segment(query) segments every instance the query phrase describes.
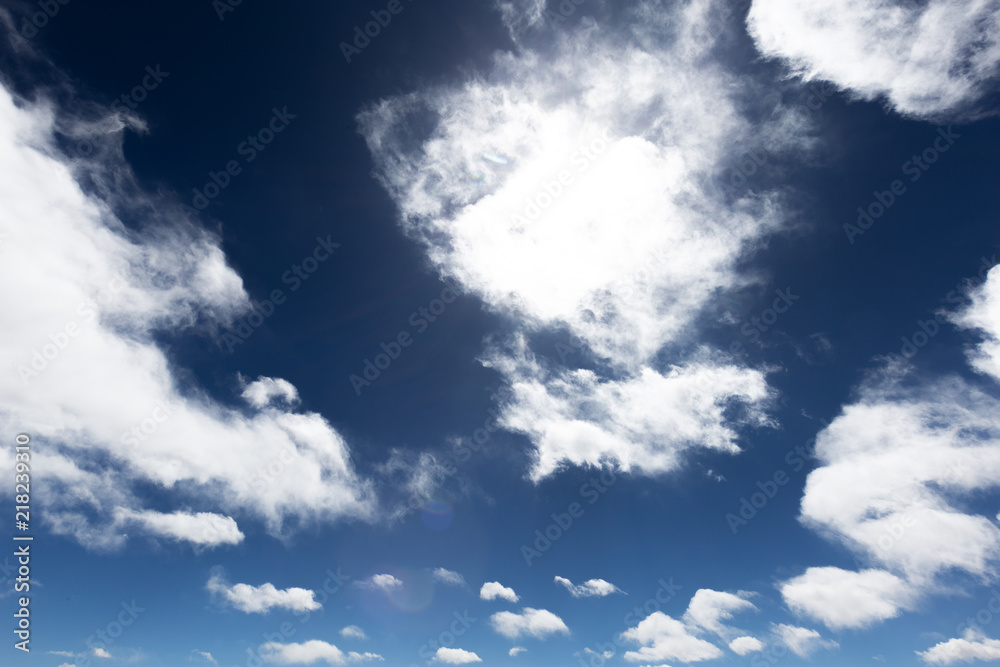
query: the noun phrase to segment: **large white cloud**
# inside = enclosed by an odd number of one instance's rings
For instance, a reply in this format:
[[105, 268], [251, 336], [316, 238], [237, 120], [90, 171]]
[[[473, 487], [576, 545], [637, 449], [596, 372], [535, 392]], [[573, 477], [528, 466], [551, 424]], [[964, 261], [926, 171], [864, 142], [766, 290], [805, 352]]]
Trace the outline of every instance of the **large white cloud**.
[[212, 513], [188, 513], [184, 512], [164, 513], [151, 510], [137, 511], [125, 508], [117, 508], [114, 514], [114, 525], [138, 526], [150, 534], [169, 538], [179, 541], [188, 541], [200, 546], [236, 545], [243, 541], [244, 535], [239, 529], [235, 521], [230, 517]]
[[864, 99], [883, 97], [902, 114], [925, 117], [972, 116], [997, 110], [981, 107], [982, 98], [996, 90], [1000, 68], [1000, 5], [996, 0], [924, 0], [919, 2], [899, 0], [754, 0], [748, 16], [748, 28], [760, 51], [768, 56], [782, 58], [794, 71], [807, 79], [826, 79]]
[[807, 569], [804, 574], [782, 583], [780, 588], [783, 598], [792, 610], [822, 620], [830, 629], [861, 628], [895, 617], [912, 604], [915, 596], [914, 588], [902, 579], [886, 571], [875, 569], [854, 572], [834, 567], [816, 567]]
[[267, 583], [260, 586], [254, 586], [242, 583], [229, 586], [220, 572], [214, 572], [206, 586], [211, 593], [218, 595], [235, 608], [246, 613], [267, 613], [273, 608], [285, 609], [293, 611], [312, 611], [320, 609], [322, 605], [315, 600], [313, 591], [300, 588], [277, 589], [273, 584]]
[[[799, 120], [777, 110], [769, 127], [754, 126], [738, 110], [747, 88], [712, 61], [710, 24], [722, 5], [710, 0], [688, 0], [669, 10], [654, 2], [636, 2], [627, 13], [629, 26], [580, 19], [577, 28], [555, 32], [547, 49], [498, 53], [490, 71], [461, 83], [383, 100], [358, 116], [380, 178], [399, 208], [404, 229], [424, 244], [434, 265], [526, 331], [526, 337], [492, 347], [484, 360], [507, 376], [517, 395], [502, 413], [504, 427], [528, 434], [539, 453], [532, 474], [537, 479], [556, 470], [561, 462], [587, 465], [614, 463], [653, 474], [675, 467], [684, 448], [703, 445], [737, 451], [726, 408], [739, 403], [758, 409], [767, 397], [764, 375], [717, 360], [694, 363], [682, 352], [671, 366], [655, 357], [668, 343], [688, 348], [698, 339], [690, 324], [716, 293], [748, 282], [734, 266], [780, 223], [773, 200], [761, 197], [730, 201], [706, 185], [746, 150], [764, 143], [779, 151], [798, 140]], [[527, 341], [533, 333], [567, 331], [602, 365], [596, 373], [574, 373], [538, 363]], [[500, 3], [527, 12], [521, 20], [538, 25], [540, 3]], [[696, 377], [703, 380], [690, 400], [681, 396]]]
[[490, 620], [493, 627], [498, 633], [510, 639], [515, 639], [525, 636], [541, 639], [554, 634], [569, 634], [569, 629], [561, 618], [549, 611], [544, 609], [524, 608], [520, 613], [507, 612], [500, 612], [493, 615]]
[[622, 639], [642, 645], [638, 650], [625, 652], [624, 659], [631, 662], [644, 662], [659, 664], [671, 660], [683, 662], [695, 662], [719, 658], [724, 654], [716, 645], [694, 635], [691, 629], [684, 623], [658, 611], [641, 620], [637, 626], [622, 633]]
[[923, 662], [934, 665], [951, 665], [959, 662], [970, 663], [977, 660], [991, 662], [1000, 660], [1000, 641], [986, 637], [975, 629], [968, 629], [962, 638], [955, 638], [942, 642], [923, 652], [917, 652]]
[[[261, 520], [273, 534], [283, 534], [299, 523], [374, 515], [372, 485], [354, 473], [345, 441], [321, 415], [269, 405], [276, 396], [294, 402], [295, 388], [283, 380], [263, 378], [246, 387], [247, 407], [227, 407], [187, 380], [190, 374], [172, 367], [156, 338], [194, 333], [209, 336], [249, 311], [250, 300], [237, 273], [227, 264], [217, 238], [186, 221], [177, 205], [137, 187], [120, 151], [125, 124], [119, 117], [87, 124], [44, 102], [16, 104], [6, 89], [0, 91], [0, 224], [0, 282], [19, 286], [0, 295], [0, 327], [5, 333], [0, 355], [0, 423], [6, 431], [32, 434], [43, 519], [55, 533], [73, 535], [90, 548], [113, 548], [125, 540], [122, 522], [132, 522], [134, 531], [187, 539], [198, 544], [232, 543], [237, 532], [228, 519], [211, 526], [210, 516], [236, 513]], [[140, 483], [169, 491], [179, 506], [173, 511], [150, 513], [132, 491]], [[91, 141], [96, 147], [91, 158], [66, 158], [57, 148], [56, 131]], [[203, 533], [182, 538], [178, 527], [183, 523]], [[128, 227], [116, 217], [115, 210], [127, 210], [133, 220]], [[89, 183], [85, 192], [76, 179]]]

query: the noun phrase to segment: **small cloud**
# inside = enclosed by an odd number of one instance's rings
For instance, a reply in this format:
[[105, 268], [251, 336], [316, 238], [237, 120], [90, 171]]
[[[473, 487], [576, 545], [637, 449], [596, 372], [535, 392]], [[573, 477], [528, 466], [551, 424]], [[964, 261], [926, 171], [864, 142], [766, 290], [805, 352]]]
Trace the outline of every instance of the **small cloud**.
[[480, 598], [487, 601], [496, 599], [498, 597], [513, 603], [516, 603], [519, 599], [513, 589], [503, 586], [498, 582], [488, 582], [483, 584], [480, 591]]
[[[292, 384], [285, 380], [260, 376], [257, 380], [244, 386], [242, 397], [255, 408], [263, 408], [272, 403], [275, 399], [279, 399], [288, 406], [295, 406], [299, 401], [298, 391]], [[241, 377], [241, 381], [246, 381]]]
[[313, 611], [321, 608], [321, 604], [315, 600], [313, 591], [300, 588], [292, 588], [280, 590], [268, 582], [258, 587], [240, 583], [230, 587], [224, 580], [220, 569], [213, 573], [206, 586], [209, 591], [220, 596], [235, 608], [246, 613], [266, 613], [273, 608], [279, 608], [295, 611]]
[[432, 661], [458, 665], [482, 662], [481, 658], [475, 653], [461, 649], [443, 647], [438, 649]]
[[390, 574], [376, 574], [369, 578], [358, 583], [359, 586], [363, 588], [381, 590], [386, 592], [404, 585], [401, 580]]
[[923, 662], [934, 665], [950, 665], [960, 662], [968, 663], [975, 660], [988, 661], [1000, 660], [1000, 641], [988, 638], [976, 629], [969, 629], [964, 633], [963, 638], [957, 638], [942, 642], [923, 652], [916, 652]]
[[527, 651], [527, 649], [523, 647], [514, 647], [510, 649], [508, 653], [510, 657], [515, 657], [518, 655]]
[[823, 640], [819, 632], [810, 629], [782, 624], [773, 627], [775, 634], [788, 649], [799, 657], [806, 658], [819, 648], [830, 649], [840, 646], [836, 641]]
[[753, 652], [759, 652], [765, 647], [764, 643], [754, 637], [748, 636], [743, 636], [732, 640], [729, 644], [729, 648], [738, 655], [743, 656]]
[[434, 579], [442, 583], [455, 586], [466, 586], [465, 578], [459, 573], [440, 567], [433, 570], [432, 575]]
[[580, 585], [575, 585], [568, 579], [558, 576], [554, 578], [555, 583], [564, 586], [574, 598], [589, 597], [602, 597], [617, 593], [622, 593], [621, 590], [612, 584], [602, 579], [592, 579], [587, 581]]
[[65, 657], [75, 657], [74, 653], [66, 651], [47, 651], [46, 653], [51, 655], [55, 655]]
[[343, 628], [340, 632], [341, 636], [349, 639], [366, 640], [367, 637], [364, 631], [359, 627], [355, 625], [350, 625]]
[[360, 653], [351, 651], [347, 654], [348, 660], [352, 662], [382, 661], [384, 661], [384, 657], [379, 654], [368, 652]]
[[561, 618], [549, 611], [540, 609], [524, 608], [521, 613], [501, 612], [494, 614], [491, 618], [491, 622], [495, 630], [500, 634], [510, 639], [516, 639], [522, 636], [529, 636], [542, 639], [549, 635], [558, 633], [569, 634], [569, 630]]
[[189, 657], [189, 661], [204, 661], [215, 665], [219, 665], [217, 661], [210, 652], [201, 651], [196, 649], [191, 652]]
[[102, 648], [93, 648], [93, 656], [99, 658], [109, 659], [112, 657], [109, 652]]

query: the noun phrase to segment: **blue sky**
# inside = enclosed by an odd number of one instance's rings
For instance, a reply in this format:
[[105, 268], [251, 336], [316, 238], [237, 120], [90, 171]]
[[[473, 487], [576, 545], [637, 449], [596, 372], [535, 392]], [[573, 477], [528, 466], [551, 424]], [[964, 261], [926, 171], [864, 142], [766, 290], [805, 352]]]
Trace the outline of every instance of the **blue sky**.
[[[0, 561], [0, 602], [9, 618], [3, 664], [89, 667], [93, 665], [588, 665], [947, 665], [1000, 660], [1000, 288], [997, 177], [1000, 11], [994, 2], [857, 0], [527, 0], [342, 2], [291, 7], [225, 0], [103, 7], [77, 1], [0, 2], [0, 278], [0, 422], [5, 534], [31, 537], [29, 590], [17, 590], [17, 540]], [[22, 530], [14, 513], [18, 437], [30, 440], [30, 528]], [[30, 610], [30, 652], [17, 649], [15, 612]]]

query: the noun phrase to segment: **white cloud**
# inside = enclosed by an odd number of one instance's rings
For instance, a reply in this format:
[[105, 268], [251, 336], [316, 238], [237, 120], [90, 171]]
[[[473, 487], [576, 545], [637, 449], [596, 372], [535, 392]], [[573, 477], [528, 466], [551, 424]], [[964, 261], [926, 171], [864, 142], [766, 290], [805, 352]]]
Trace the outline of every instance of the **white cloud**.
[[116, 508], [113, 514], [114, 525], [126, 526], [130, 524], [137, 525], [152, 534], [181, 541], [189, 541], [199, 546], [209, 547], [238, 544], [243, 541], [244, 535], [231, 517], [205, 512], [194, 514], [184, 512], [162, 513], [151, 510], [136, 511], [125, 508]]
[[790, 608], [797, 613], [805, 614], [821, 621], [833, 630], [864, 628], [876, 623], [895, 617], [913, 603], [914, 591], [907, 582], [888, 572], [875, 569], [853, 572], [834, 567], [814, 567], [807, 570], [804, 574], [784, 582], [779, 586], [782, 596]]
[[981, 109], [979, 103], [995, 84], [1000, 64], [1000, 30], [995, 3], [981, 0], [926, 0], [922, 2], [887, 2], [883, 0], [858, 0], [846, 3], [835, 0], [754, 0], [748, 16], [748, 28], [759, 49], [767, 56], [783, 58], [795, 72], [807, 79], [826, 79], [864, 99], [883, 97], [901, 114], [924, 117], [963, 116], [996, 109]]
[[189, 658], [189, 660], [199, 659], [218, 666], [218, 662], [210, 652], [201, 651], [196, 649], [191, 652], [192, 655]]
[[837, 642], [823, 639], [819, 632], [811, 629], [783, 624], [772, 627], [774, 634], [778, 641], [799, 657], [806, 658], [819, 649], [831, 649], [840, 646]]
[[463, 576], [459, 573], [443, 568], [439, 567], [433, 570], [432, 575], [434, 579], [447, 585], [460, 586], [465, 586], [466, 582]]
[[479, 595], [482, 600], [493, 600], [499, 598], [506, 600], [513, 603], [517, 602], [519, 598], [512, 588], [505, 587], [498, 582], [487, 582], [482, 585]]
[[63, 663], [58, 666], [59, 667], [76, 667], [75, 663]]
[[[187, 221], [175, 201], [140, 190], [121, 154], [126, 122], [104, 113], [99, 123], [75, 119], [89, 105], [78, 99], [63, 109], [44, 102], [15, 105], [6, 88], [0, 92], [0, 228], [6, 237], [0, 247], [0, 282], [20, 285], [0, 296], [0, 328], [5, 332], [0, 363], [0, 426], [29, 431], [48, 446], [36, 454], [42, 519], [55, 534], [72, 536], [90, 549], [119, 548], [126, 539], [115, 519], [117, 507], [136, 513], [156, 526], [163, 525], [138, 496], [137, 488], [154, 487], [177, 499], [178, 507], [158, 509], [175, 520], [194, 505], [204, 514], [238, 515], [263, 522], [272, 534], [281, 536], [301, 523], [374, 516], [372, 483], [357, 477], [345, 441], [321, 415], [271, 406], [234, 408], [207, 395], [186, 370], [174, 368], [159, 340], [181, 335], [212, 336], [249, 312], [251, 301], [238, 274], [227, 264], [219, 238]], [[65, 158], [57, 146], [56, 132], [94, 144], [93, 158]], [[125, 226], [113, 211], [128, 210], [138, 224]], [[207, 536], [186, 536], [195, 543], [217, 543], [209, 525]], [[280, 466], [281, 474], [262, 478], [259, 471]], [[84, 192], [77, 178], [94, 184]]]
[[459, 665], [482, 662], [480, 657], [476, 653], [456, 648], [441, 647], [437, 649], [433, 661], [442, 663]]
[[260, 376], [257, 380], [244, 386], [242, 396], [249, 404], [257, 408], [263, 408], [270, 404], [277, 399], [289, 405], [296, 405], [299, 401], [298, 391], [292, 384], [285, 380]]
[[717, 646], [693, 635], [686, 624], [658, 611], [651, 614], [635, 626], [622, 633], [622, 639], [640, 644], [639, 650], [625, 652], [624, 659], [630, 662], [646, 662], [657, 664], [670, 660], [676, 660], [682, 662], [695, 662], [719, 658], [724, 654]]
[[523, 636], [530, 636], [541, 640], [554, 633], [569, 634], [569, 630], [561, 618], [546, 610], [524, 608], [520, 613], [500, 612], [493, 615], [490, 620], [494, 629], [500, 634], [510, 639], [516, 639]]
[[287, 609], [293, 611], [311, 611], [320, 609], [322, 605], [315, 600], [313, 591], [299, 588], [278, 589], [268, 582], [260, 586], [253, 586], [243, 583], [230, 586], [224, 581], [221, 572], [214, 572], [205, 587], [212, 593], [220, 596], [237, 610], [247, 613], [267, 613], [273, 608]]
[[403, 582], [392, 574], [376, 574], [365, 580], [357, 583], [361, 588], [375, 589], [387, 592], [391, 590], [402, 586]]
[[509, 656], [514, 657], [518, 655], [527, 651], [527, 649], [523, 647], [512, 647], [508, 652]]
[[554, 582], [564, 587], [576, 598], [587, 597], [604, 597], [616, 593], [621, 593], [622, 591], [611, 583], [601, 579], [591, 579], [579, 585], [574, 585], [569, 579], [558, 576], [554, 578]]
[[990, 271], [984, 284], [970, 294], [972, 304], [955, 317], [954, 321], [962, 327], [977, 330], [985, 339], [978, 347], [972, 358], [972, 365], [982, 373], [987, 374], [1000, 382], [1000, 265]]
[[285, 665], [302, 665], [323, 662], [332, 665], [339, 665], [350, 662], [384, 661], [383, 655], [367, 652], [363, 653], [351, 652], [345, 655], [337, 646], [318, 640], [311, 640], [303, 643], [295, 643], [283, 644], [275, 642], [269, 642], [261, 646], [259, 652], [262, 661], [266, 663]]
[[757, 610], [753, 604], [739, 595], [707, 589], [699, 589], [691, 599], [684, 617], [684, 621], [691, 626], [698, 627], [724, 637], [730, 636], [730, 630], [721, 622], [731, 618], [736, 613], [746, 611]]
[[[492, 344], [483, 361], [504, 374], [515, 395], [499, 420], [505, 428], [528, 435], [538, 453], [531, 474], [536, 481], [563, 465], [616, 465], [650, 475], [677, 468], [685, 450], [699, 446], [737, 452], [735, 425], [760, 421], [769, 394], [763, 373], [731, 365], [707, 352], [693, 353], [698, 338], [690, 325], [717, 293], [750, 282], [733, 267], [780, 223], [773, 200], [765, 196], [729, 201], [707, 184], [732, 166], [734, 145], [749, 148], [763, 144], [779, 152], [797, 144], [802, 120], [778, 109], [759, 115], [772, 125], [753, 125], [739, 111], [747, 83], [734, 79], [711, 60], [711, 26], [719, 6], [710, 0], [690, 0], [672, 12], [652, 1], [635, 3], [625, 28], [587, 19], [560, 33], [543, 52], [527, 48], [498, 54], [489, 73], [454, 86], [434, 88], [381, 101], [358, 117], [381, 180], [399, 208], [404, 231], [422, 242], [435, 266], [526, 331], [526, 335]], [[581, 341], [581, 352], [599, 361], [597, 372], [575, 372], [534, 359], [530, 337], [539, 332], [568, 334]], [[502, 12], [512, 30], [540, 23], [540, 2], [501, 2]], [[669, 364], [656, 355], [670, 343], [682, 350]]]
[[973, 628], [965, 631], [963, 638], [954, 638], [938, 644], [924, 652], [916, 652], [924, 663], [936, 665], [950, 665], [960, 662], [969, 663], [977, 660], [982, 661], [995, 661], [1000, 660], [1000, 641], [988, 638]]
[[349, 625], [340, 630], [341, 636], [349, 639], [366, 640], [367, 636], [361, 628], [355, 625]]
[[738, 655], [744, 656], [754, 652], [759, 652], [765, 648], [765, 644], [755, 637], [749, 636], [742, 636], [734, 639], [729, 643], [729, 648]]
[[106, 650], [100, 647], [96, 647], [92, 649], [92, 655], [97, 658], [108, 659], [112, 657], [110, 653]]

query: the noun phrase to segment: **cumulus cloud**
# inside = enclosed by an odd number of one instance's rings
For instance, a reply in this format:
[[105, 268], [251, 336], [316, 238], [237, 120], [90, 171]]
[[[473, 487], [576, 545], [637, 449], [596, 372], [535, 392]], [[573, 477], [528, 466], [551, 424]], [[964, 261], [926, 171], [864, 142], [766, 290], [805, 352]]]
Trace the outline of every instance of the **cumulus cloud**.
[[923, 662], [934, 665], [951, 665], [959, 662], [968, 663], [975, 661], [995, 661], [1000, 660], [1000, 641], [988, 638], [976, 629], [968, 629], [964, 634], [963, 638], [954, 638], [938, 644], [924, 652], [916, 652]]
[[1000, 265], [990, 271], [984, 284], [971, 293], [972, 304], [955, 316], [954, 321], [961, 327], [975, 330], [982, 335], [985, 340], [979, 344], [971, 359], [974, 368], [1000, 381]]
[[184, 512], [162, 513], [151, 510], [136, 511], [119, 507], [113, 512], [113, 523], [117, 526], [136, 526], [153, 535], [169, 538], [180, 541], [189, 541], [199, 546], [208, 547], [239, 544], [245, 537], [231, 517], [210, 513], [201, 513], [193, 514]]
[[[0, 361], [0, 424], [6, 429], [31, 432], [44, 446], [34, 451], [43, 521], [53, 533], [75, 537], [89, 549], [119, 548], [126, 539], [116, 516], [135, 520], [156, 534], [180, 537], [177, 524], [193, 520], [201, 534], [183, 537], [200, 544], [228, 543], [236, 534], [231, 524], [206, 517], [236, 514], [261, 521], [272, 534], [282, 536], [303, 522], [373, 517], [372, 484], [356, 475], [346, 442], [321, 415], [260, 403], [277, 386], [287, 399], [290, 385], [258, 379], [242, 407], [211, 397], [167, 357], [162, 341], [183, 335], [214, 336], [250, 311], [251, 301], [238, 274], [228, 265], [218, 237], [189, 222], [175, 201], [143, 191], [135, 182], [122, 154], [123, 135], [134, 122], [76, 101], [65, 109], [45, 101], [15, 101], [5, 88], [0, 90], [0, 225], [0, 281], [20, 287], [0, 295], [0, 326], [6, 335]], [[138, 496], [137, 488], [159, 488], [178, 504], [152, 513]], [[92, 142], [92, 158], [68, 157], [58, 148], [66, 137]], [[259, 471], [279, 466], [283, 473], [263, 478]], [[117, 218], [116, 211], [128, 212], [129, 226]], [[80, 119], [87, 108], [99, 121]], [[11, 462], [6, 452], [0, 455], [0, 464]], [[188, 515], [189, 507], [199, 507], [201, 514]]]
[[[711, 24], [720, 6], [710, 0], [688, 0], [669, 12], [657, 2], [637, 1], [628, 12], [629, 26], [581, 20], [577, 28], [558, 31], [543, 52], [526, 47], [498, 54], [488, 74], [461, 82], [383, 100], [360, 113], [359, 122], [381, 181], [397, 205], [404, 230], [423, 244], [435, 267], [516, 324], [525, 334], [493, 341], [482, 361], [506, 376], [514, 397], [502, 407], [500, 424], [528, 436], [537, 451], [531, 474], [536, 481], [564, 465], [612, 465], [653, 475], [677, 468], [684, 450], [701, 446], [737, 453], [735, 425], [761, 422], [769, 394], [763, 373], [736, 366], [697, 347], [691, 323], [718, 292], [750, 282], [733, 267], [779, 225], [776, 203], [766, 195], [729, 200], [707, 184], [732, 165], [734, 145], [744, 150], [765, 143], [778, 152], [798, 142], [800, 120], [778, 109], [759, 116], [772, 119], [766, 129], [749, 121], [740, 110], [748, 89], [711, 60]], [[538, 361], [531, 346], [533, 334], [566, 334], [599, 364], [597, 370], [582, 371]], [[501, 2], [506, 20], [540, 26], [543, 3]], [[669, 363], [656, 356], [668, 344], [680, 350]]]
[[527, 649], [523, 647], [512, 647], [508, 652], [509, 656], [514, 657], [518, 655], [527, 651]]
[[902, 579], [884, 570], [872, 569], [856, 572], [834, 567], [814, 567], [807, 570], [804, 574], [784, 582], [779, 587], [785, 601], [793, 611], [820, 620], [833, 630], [865, 628], [875, 623], [895, 617], [912, 604], [915, 593], [912, 586]]
[[498, 582], [487, 582], [482, 585], [479, 595], [482, 600], [493, 600], [499, 598], [506, 600], [513, 603], [518, 601], [519, 598], [513, 589], [502, 585]]
[[351, 652], [345, 655], [337, 646], [318, 640], [311, 640], [303, 643], [295, 643], [283, 644], [275, 642], [268, 642], [260, 647], [259, 652], [262, 661], [269, 664], [288, 665], [311, 664], [318, 662], [324, 662], [331, 665], [339, 665], [351, 662], [366, 662], [375, 660], [380, 661], [384, 660], [383, 656], [372, 653], [361, 653]]
[[700, 589], [693, 595], [683, 619], [688, 625], [706, 630], [724, 637], [730, 634], [730, 630], [721, 622], [731, 618], [737, 613], [745, 611], [756, 610], [755, 605], [739, 595], [707, 589]]
[[433, 659], [434, 662], [438, 662], [457, 665], [483, 662], [476, 653], [456, 648], [441, 647], [437, 649]]
[[640, 649], [625, 652], [624, 659], [630, 662], [645, 662], [657, 664], [672, 660], [683, 662], [695, 662], [719, 658], [724, 654], [717, 646], [692, 634], [691, 629], [682, 622], [658, 611], [653, 613], [622, 634], [622, 639], [640, 644]]
[[744, 656], [754, 652], [759, 652], [765, 648], [765, 644], [757, 638], [750, 636], [742, 636], [734, 639], [729, 643], [729, 648], [738, 655]]
[[569, 630], [561, 618], [549, 611], [531, 608], [524, 608], [520, 613], [506, 612], [500, 612], [493, 615], [490, 620], [493, 627], [498, 633], [510, 639], [516, 639], [523, 636], [527, 636], [542, 639], [553, 634], [569, 634]]
[[774, 635], [786, 648], [799, 657], [806, 658], [818, 650], [835, 648], [839, 646], [837, 642], [823, 639], [818, 631], [801, 627], [782, 624], [772, 627]]
[[92, 655], [97, 658], [108, 659], [112, 657], [108, 651], [103, 648], [95, 647], [92, 651]]
[[996, 89], [1000, 67], [1000, 13], [994, 0], [928, 0], [920, 2], [894, 2], [883, 0], [859, 0], [844, 3], [837, 0], [754, 0], [747, 19], [748, 28], [762, 54], [783, 59], [794, 72], [808, 79], [825, 79], [863, 99], [883, 98], [903, 115], [932, 118], [974, 116], [997, 111], [981, 105], [982, 98]]
[[574, 585], [569, 579], [557, 576], [553, 579], [556, 583], [566, 588], [574, 598], [589, 597], [604, 597], [616, 593], [622, 592], [618, 587], [602, 579], [591, 579], [579, 585]]
[[349, 639], [366, 640], [367, 636], [361, 628], [355, 625], [349, 625], [340, 630], [341, 636]]
[[448, 585], [457, 586], [465, 586], [466, 582], [464, 578], [460, 573], [439, 567], [433, 570], [432, 575], [435, 580]]
[[257, 380], [244, 386], [242, 396], [249, 404], [257, 408], [263, 408], [278, 399], [289, 405], [293, 405], [299, 402], [297, 389], [290, 383], [283, 379], [277, 379], [260, 376]]
[[376, 574], [365, 580], [358, 582], [357, 586], [374, 590], [381, 590], [387, 592], [403, 585], [402, 581], [393, 575], [384, 573], [382, 574]]
[[287, 609], [293, 611], [312, 611], [320, 609], [322, 605], [315, 600], [313, 591], [299, 588], [278, 589], [268, 582], [258, 587], [242, 583], [231, 586], [226, 583], [221, 572], [217, 570], [207, 582], [207, 589], [212, 593], [218, 595], [235, 608], [246, 613], [266, 613], [273, 608]]

